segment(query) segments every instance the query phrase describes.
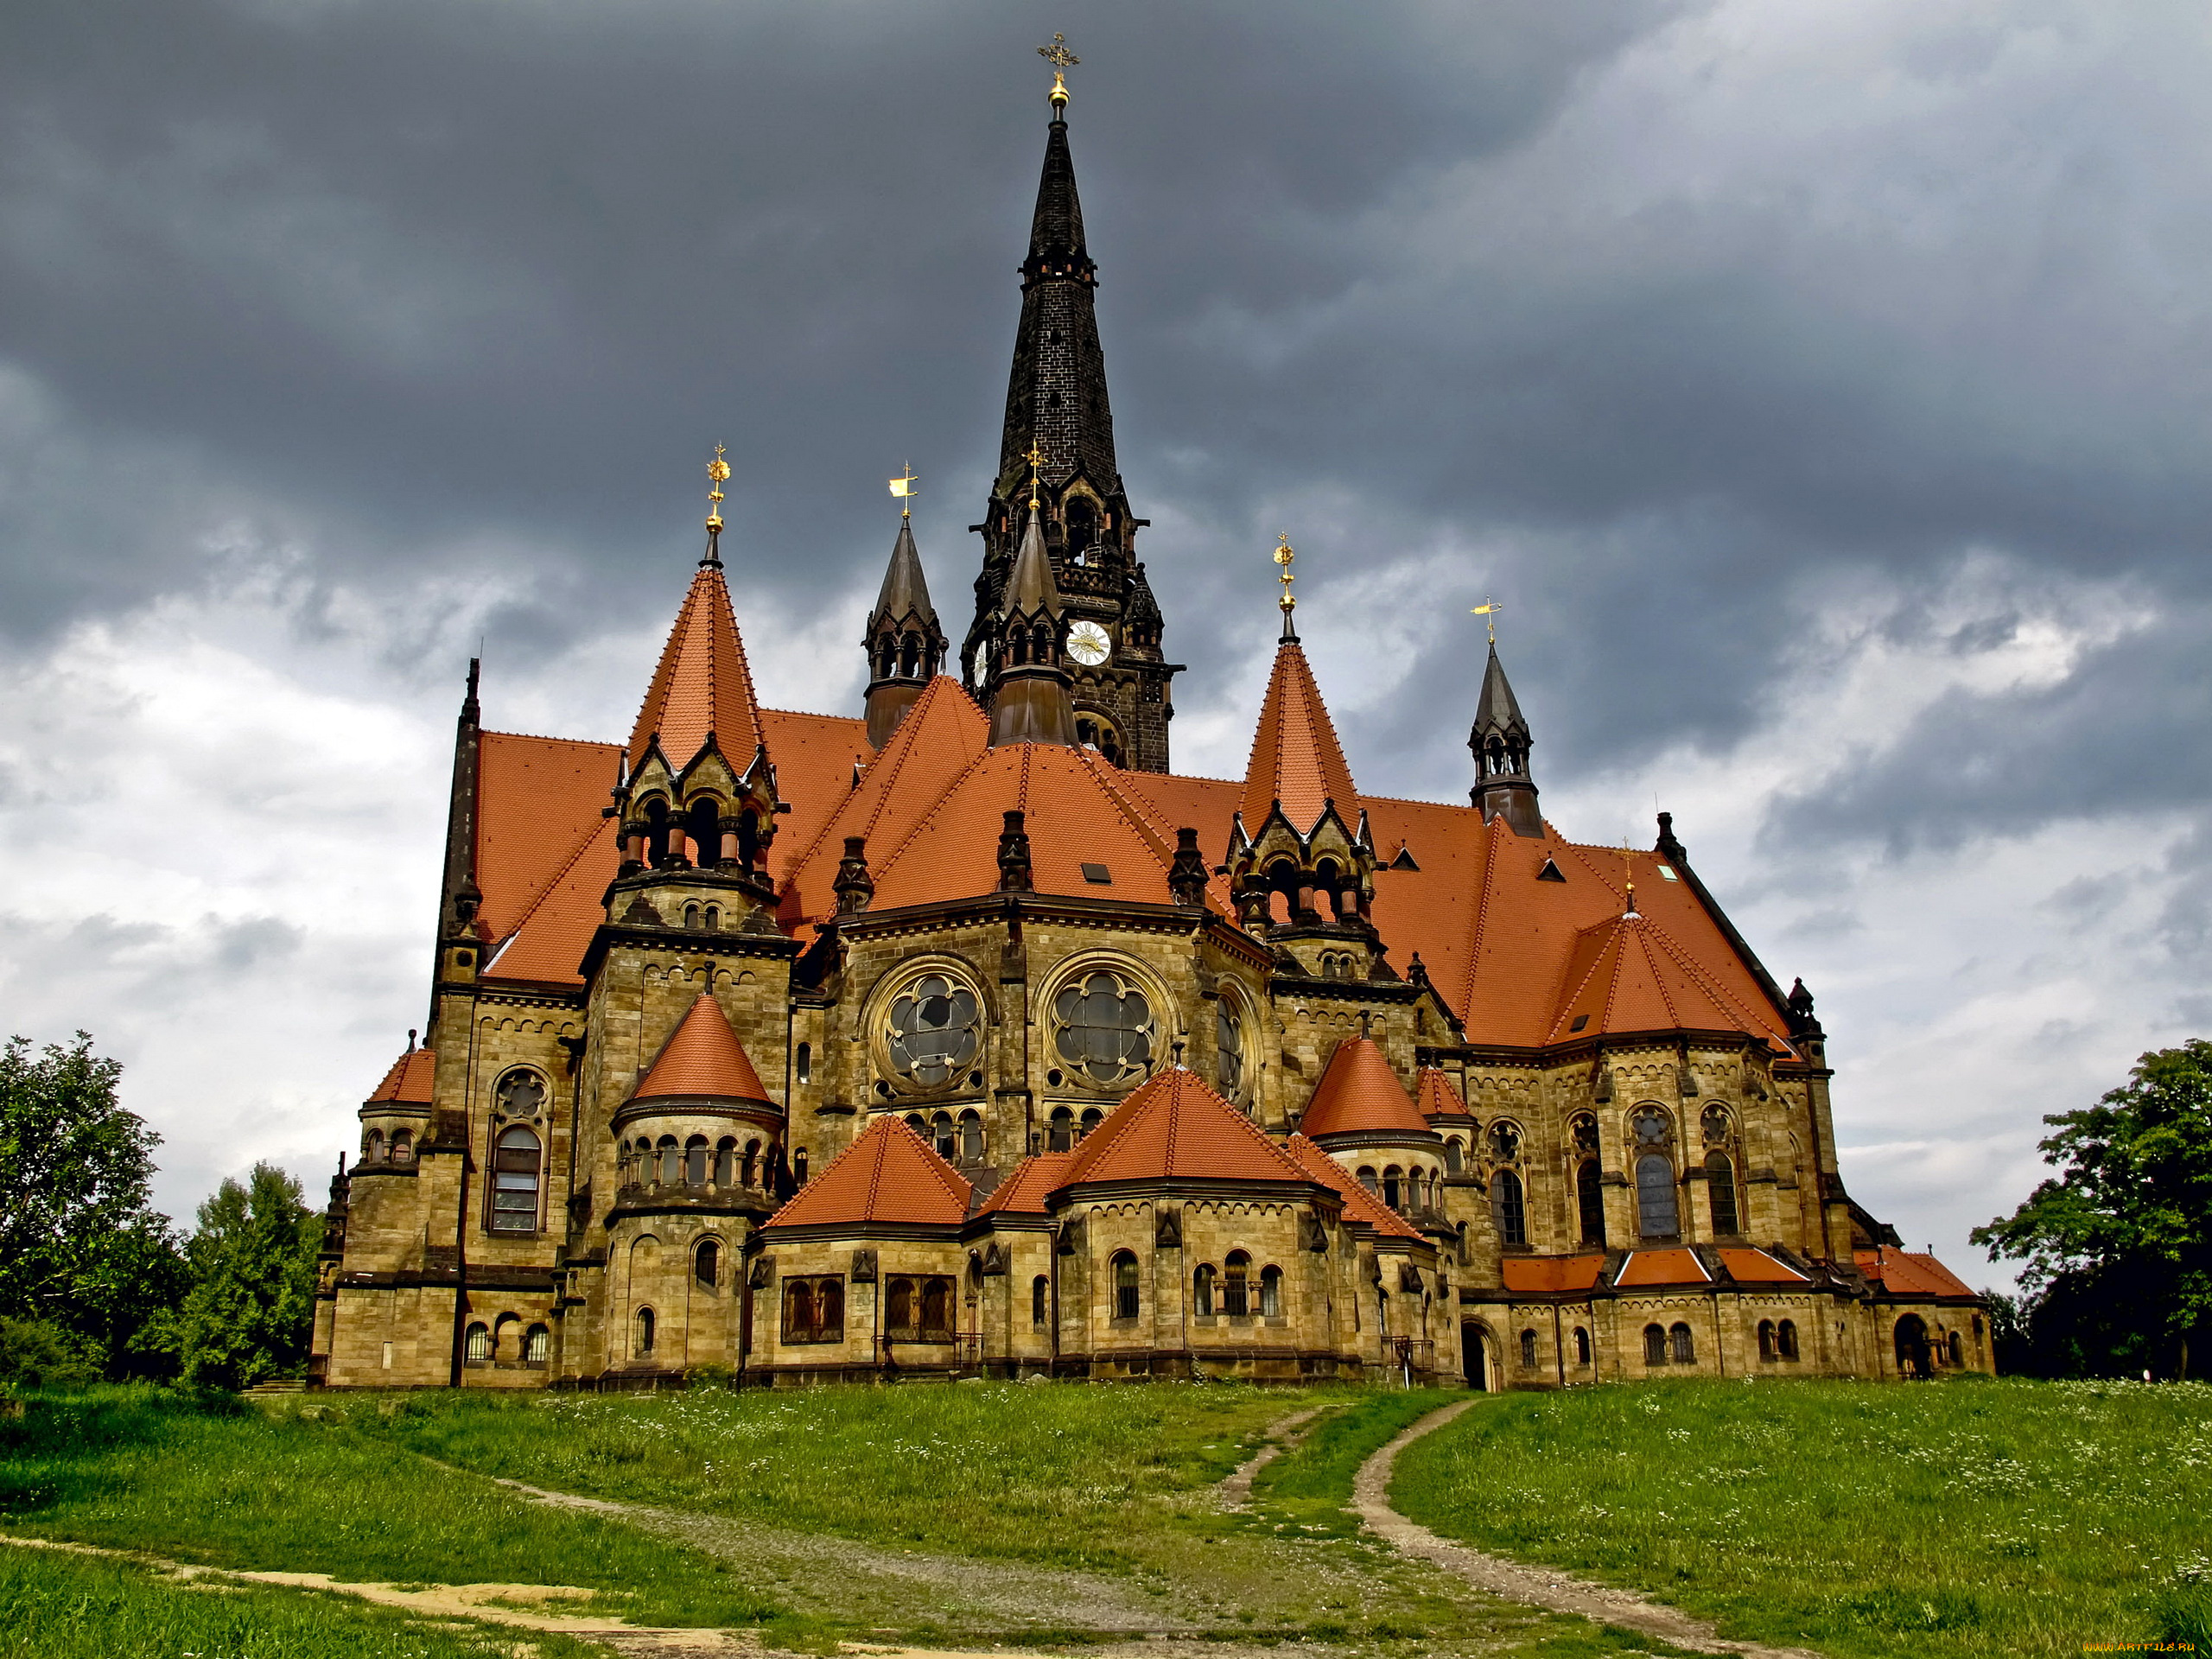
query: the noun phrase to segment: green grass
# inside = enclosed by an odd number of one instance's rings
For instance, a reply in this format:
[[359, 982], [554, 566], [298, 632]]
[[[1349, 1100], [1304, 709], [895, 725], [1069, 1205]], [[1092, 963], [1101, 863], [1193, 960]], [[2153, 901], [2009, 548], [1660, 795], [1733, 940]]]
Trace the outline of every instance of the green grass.
[[1807, 1643], [1840, 1659], [2078, 1653], [2084, 1643], [2161, 1637], [2206, 1643], [2212, 1551], [2206, 1494], [2212, 1474], [2212, 1387], [2006, 1382], [1903, 1387], [1845, 1383], [1677, 1383], [1514, 1395], [1487, 1401], [1401, 1455], [1392, 1491], [1395, 1507], [1438, 1531], [1516, 1558], [1579, 1569], [1715, 1618], [1727, 1637]]
[[1361, 1523], [1349, 1508], [1353, 1479], [1360, 1465], [1405, 1427], [1428, 1413], [1466, 1396], [1464, 1389], [1371, 1392], [1332, 1405], [1297, 1445], [1261, 1469], [1253, 1484], [1253, 1503], [1277, 1532], [1295, 1531], [1311, 1536], [1353, 1537]]
[[531, 1652], [549, 1659], [588, 1659], [604, 1651], [561, 1637], [513, 1630], [457, 1630], [326, 1594], [174, 1581], [133, 1565], [22, 1548], [0, 1548], [0, 1659], [503, 1659]]
[[320, 1572], [349, 1582], [564, 1584], [601, 1592], [594, 1605], [637, 1623], [741, 1626], [772, 1620], [780, 1611], [709, 1556], [602, 1518], [534, 1504], [480, 1480], [435, 1468], [374, 1439], [296, 1413], [280, 1419], [235, 1405], [146, 1389], [111, 1388], [31, 1397], [22, 1419], [0, 1420], [0, 1529], [237, 1569]]

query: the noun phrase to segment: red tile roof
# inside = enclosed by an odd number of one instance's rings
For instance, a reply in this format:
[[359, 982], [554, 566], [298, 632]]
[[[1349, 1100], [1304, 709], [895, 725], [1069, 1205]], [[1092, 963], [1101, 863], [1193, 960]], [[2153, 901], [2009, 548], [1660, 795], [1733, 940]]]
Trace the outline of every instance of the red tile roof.
[[1350, 1038], [1339, 1044], [1316, 1087], [1299, 1128], [1308, 1137], [1363, 1133], [1428, 1135], [1433, 1133], [1379, 1048], [1370, 1038]]
[[432, 1104], [434, 1100], [433, 1087], [435, 1055], [427, 1047], [415, 1047], [404, 1053], [392, 1065], [365, 1103]]
[[1570, 1035], [1592, 1036], [1615, 1032], [1682, 1029], [1760, 1030], [1759, 1008], [1732, 995], [1657, 923], [1648, 917], [1617, 916], [1581, 931], [1568, 955], [1560, 1000], [1546, 1039], [1555, 1043]]
[[1346, 825], [1356, 825], [1359, 800], [1327, 710], [1298, 642], [1287, 639], [1279, 646], [1255, 734], [1240, 807], [1247, 832], [1256, 836], [1273, 804], [1280, 801], [1287, 821], [1301, 834], [1311, 830], [1331, 800]]
[[1718, 1252], [1720, 1261], [1732, 1279], [1739, 1282], [1808, 1282], [1808, 1276], [1764, 1251], [1751, 1249], [1722, 1248]]
[[1418, 1241], [1424, 1236], [1366, 1189], [1323, 1148], [1300, 1133], [1290, 1137], [1284, 1150], [1310, 1177], [1338, 1192], [1343, 1199], [1345, 1214], [1352, 1220], [1364, 1224], [1380, 1236]]
[[1446, 1072], [1438, 1068], [1429, 1067], [1417, 1071], [1415, 1099], [1418, 1109], [1425, 1119], [1469, 1116], [1469, 1108]]
[[617, 779], [620, 751], [615, 746], [486, 731], [480, 735], [476, 877], [484, 899], [478, 916], [490, 941], [505, 941], [594, 839]]
[[695, 577], [670, 633], [627, 746], [630, 763], [636, 766], [656, 733], [669, 764], [680, 772], [700, 752], [709, 732], [714, 734], [723, 755], [741, 772], [765, 738], [751, 678], [721, 568], [702, 564]]
[[877, 1224], [957, 1226], [968, 1215], [971, 1185], [920, 1137], [895, 1116], [879, 1116], [855, 1141], [810, 1179], [763, 1225], [766, 1228]]
[[1589, 1290], [1596, 1285], [1606, 1259], [1602, 1253], [1550, 1256], [1506, 1256], [1501, 1265], [1503, 1285], [1507, 1291], [1519, 1294], [1542, 1295], [1567, 1294]]
[[1972, 1297], [1977, 1294], [1949, 1271], [1932, 1254], [1908, 1252], [1884, 1248], [1854, 1252], [1854, 1259], [1860, 1270], [1877, 1281], [1892, 1296]]
[[772, 1103], [741, 1041], [715, 997], [702, 991], [677, 1026], [631, 1097], [636, 1099], [683, 1096], [703, 1096]]
[[1617, 1287], [1683, 1284], [1703, 1284], [1712, 1280], [1693, 1251], [1687, 1249], [1637, 1250], [1629, 1256], [1614, 1282]]
[[1047, 1214], [1046, 1197], [1065, 1184], [1065, 1172], [1076, 1155], [1074, 1152], [1053, 1152], [1033, 1154], [1023, 1160], [977, 1208], [976, 1216], [1000, 1213]]
[[1306, 1181], [1308, 1174], [1260, 1130], [1189, 1070], [1176, 1066], [1156, 1075], [1136, 1090], [1081, 1142], [1063, 1174], [1061, 1185], [1166, 1179]]

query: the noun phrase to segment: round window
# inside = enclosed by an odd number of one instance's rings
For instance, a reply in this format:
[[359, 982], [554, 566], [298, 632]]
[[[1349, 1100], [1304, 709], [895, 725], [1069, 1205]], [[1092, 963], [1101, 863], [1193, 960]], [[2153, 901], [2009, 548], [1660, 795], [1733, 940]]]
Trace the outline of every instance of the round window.
[[1136, 1080], [1149, 1069], [1154, 1046], [1152, 1010], [1141, 991], [1119, 974], [1102, 969], [1090, 972], [1064, 987], [1054, 999], [1058, 1051], [1062, 1059], [1087, 1081], [1109, 1088]]
[[889, 1016], [888, 1047], [893, 1066], [906, 1078], [927, 1088], [947, 1084], [973, 1059], [979, 1046], [980, 1004], [975, 993], [944, 975], [929, 975], [907, 986], [893, 1002]]

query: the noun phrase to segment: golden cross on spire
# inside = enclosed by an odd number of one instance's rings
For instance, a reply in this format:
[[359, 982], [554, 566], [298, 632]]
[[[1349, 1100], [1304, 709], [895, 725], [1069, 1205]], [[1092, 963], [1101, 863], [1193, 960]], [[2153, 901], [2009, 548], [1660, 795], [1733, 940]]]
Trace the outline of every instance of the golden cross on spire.
[[1296, 556], [1286, 532], [1279, 532], [1279, 545], [1271, 556], [1281, 570], [1278, 579], [1281, 585], [1281, 592], [1278, 603], [1287, 620], [1297, 602], [1291, 590], [1291, 584], [1296, 580], [1290, 568]]
[[724, 458], [725, 446], [717, 442], [714, 458], [707, 470], [710, 483], [709, 499], [711, 507], [705, 526], [710, 531], [718, 531], [723, 527], [719, 508], [725, 497], [721, 486], [731, 477], [730, 469]]
[[912, 472], [911, 462], [903, 463], [902, 474], [887, 480], [891, 494], [900, 501], [902, 509], [902, 518], [911, 517], [911, 499], [918, 494], [917, 476]]
[[1056, 31], [1050, 45], [1038, 48], [1037, 52], [1053, 67], [1055, 73], [1054, 86], [1048, 96], [1057, 113], [1064, 110], [1070, 99], [1065, 82], [1065, 70], [1079, 63], [1079, 58], [1066, 47], [1064, 35]]
[[1495, 645], [1495, 615], [1502, 611], [1503, 607], [1486, 594], [1484, 605], [1472, 609], [1471, 614], [1484, 616], [1487, 619], [1488, 641], [1491, 645]]
[[1032, 472], [1030, 508], [1033, 512], [1040, 507], [1039, 480], [1039, 472], [1047, 455], [1033, 435], [1033, 443], [1023, 457], [1029, 462]]

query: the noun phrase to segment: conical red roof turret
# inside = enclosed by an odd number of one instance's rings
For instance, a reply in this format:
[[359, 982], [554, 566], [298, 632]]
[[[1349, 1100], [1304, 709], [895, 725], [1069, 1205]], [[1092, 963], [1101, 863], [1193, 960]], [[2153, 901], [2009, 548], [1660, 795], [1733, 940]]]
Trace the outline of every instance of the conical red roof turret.
[[709, 1097], [771, 1103], [753, 1065], [722, 1010], [711, 995], [702, 991], [674, 1031], [633, 1094], [632, 1099], [667, 1097]]
[[697, 572], [675, 620], [627, 746], [628, 765], [638, 766], [656, 733], [666, 760], [679, 772], [698, 756], [711, 732], [722, 754], [742, 772], [764, 741], [759, 706], [720, 563], [711, 554]]
[[1325, 704], [1298, 639], [1287, 628], [1279, 647], [1251, 752], [1241, 809], [1247, 832], [1256, 836], [1274, 802], [1281, 802], [1286, 819], [1303, 836], [1320, 820], [1325, 804], [1332, 801], [1347, 824], [1356, 823], [1359, 807], [1353, 779]]

